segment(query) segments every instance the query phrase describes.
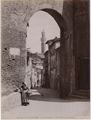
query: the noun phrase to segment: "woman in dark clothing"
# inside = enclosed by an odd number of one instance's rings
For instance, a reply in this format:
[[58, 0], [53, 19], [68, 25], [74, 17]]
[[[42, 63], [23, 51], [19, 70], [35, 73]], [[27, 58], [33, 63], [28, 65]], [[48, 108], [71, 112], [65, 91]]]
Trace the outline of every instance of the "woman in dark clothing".
[[25, 105], [29, 104], [27, 95], [28, 91], [28, 88], [24, 82], [23, 82], [20, 89], [21, 97], [21, 105]]

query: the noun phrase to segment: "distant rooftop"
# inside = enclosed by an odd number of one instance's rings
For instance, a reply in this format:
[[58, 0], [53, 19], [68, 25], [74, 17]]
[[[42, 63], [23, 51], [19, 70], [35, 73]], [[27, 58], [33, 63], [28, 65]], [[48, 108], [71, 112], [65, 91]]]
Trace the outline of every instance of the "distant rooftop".
[[49, 44], [60, 40], [61, 39], [56, 37], [53, 39], [51, 39], [46, 42], [46, 44]]
[[39, 52], [33, 53], [28, 51], [28, 55], [34, 58], [37, 57], [42, 59], [46, 57], [41, 53], [37, 53]]

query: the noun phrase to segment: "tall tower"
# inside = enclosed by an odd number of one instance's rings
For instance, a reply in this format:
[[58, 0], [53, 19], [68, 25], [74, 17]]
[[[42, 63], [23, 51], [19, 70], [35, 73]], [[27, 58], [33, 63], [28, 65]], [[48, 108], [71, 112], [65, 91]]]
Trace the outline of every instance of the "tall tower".
[[40, 33], [42, 34], [41, 41], [41, 53], [43, 53], [44, 55], [45, 49], [45, 41], [46, 43], [45, 31], [44, 30]]

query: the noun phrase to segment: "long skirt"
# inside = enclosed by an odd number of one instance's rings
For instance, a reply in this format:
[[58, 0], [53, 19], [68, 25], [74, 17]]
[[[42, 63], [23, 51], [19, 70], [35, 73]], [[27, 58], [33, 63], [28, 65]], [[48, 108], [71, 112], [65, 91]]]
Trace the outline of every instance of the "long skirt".
[[26, 93], [22, 92], [21, 93], [21, 105], [25, 105], [27, 102], [27, 97]]

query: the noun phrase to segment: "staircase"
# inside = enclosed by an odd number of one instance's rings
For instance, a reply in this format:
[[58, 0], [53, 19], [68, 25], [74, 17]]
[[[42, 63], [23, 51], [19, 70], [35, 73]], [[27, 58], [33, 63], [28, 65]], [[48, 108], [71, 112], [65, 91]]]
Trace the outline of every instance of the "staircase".
[[69, 97], [77, 99], [90, 99], [90, 91], [88, 90], [78, 90], [74, 92], [73, 93], [70, 97], [69, 95]]

